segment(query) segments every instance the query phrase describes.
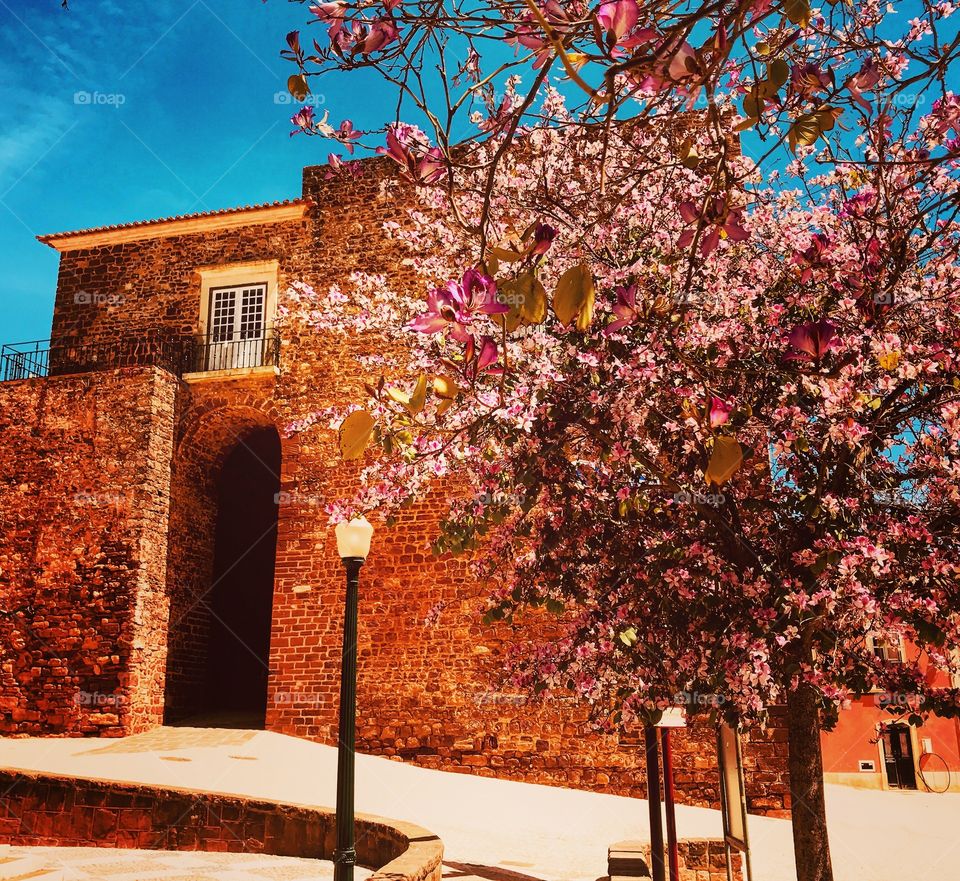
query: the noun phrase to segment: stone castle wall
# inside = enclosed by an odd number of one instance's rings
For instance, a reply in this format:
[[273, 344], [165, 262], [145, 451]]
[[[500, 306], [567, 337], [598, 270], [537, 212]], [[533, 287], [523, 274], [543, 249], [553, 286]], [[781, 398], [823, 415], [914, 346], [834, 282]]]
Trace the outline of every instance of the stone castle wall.
[[86, 375], [0, 384], [0, 734], [64, 733], [113, 734], [138, 731], [155, 724], [161, 719], [166, 609], [166, 543], [176, 381], [168, 374], [151, 369], [132, 369]]
[[[163, 565], [171, 629], [148, 640], [156, 651], [168, 651], [165, 689], [155, 670], [136, 687], [137, 718], [156, 720], [162, 702], [197, 702], [208, 621], [198, 598], [208, 587], [212, 566], [216, 471], [232, 447], [259, 426], [274, 425], [282, 434], [281, 488], [288, 502], [280, 506], [271, 641], [267, 728], [335, 743], [342, 618], [343, 572], [322, 504], [350, 492], [360, 466], [342, 464], [332, 431], [320, 426], [287, 438], [282, 429], [291, 422], [324, 407], [363, 399], [362, 382], [370, 378], [357, 359], [381, 345], [376, 339], [349, 339], [285, 328], [280, 372], [186, 384], [166, 378], [165, 406], [175, 411], [172, 462], [167, 481], [170, 499]], [[371, 557], [362, 573], [359, 639], [358, 748], [443, 769], [629, 794], [645, 792], [642, 752], [586, 730], [583, 709], [562, 701], [537, 707], [497, 688], [504, 643], [518, 637], [505, 624], [487, 628], [479, 622], [485, 588], [470, 579], [463, 559], [433, 558], [427, 546], [446, 507], [443, 486], [402, 515], [393, 528], [379, 527]], [[395, 289], [417, 285], [396, 245], [381, 233], [384, 220], [402, 220], [395, 207], [400, 185], [381, 161], [366, 163], [364, 177], [325, 180], [325, 169], [305, 169], [304, 194], [313, 204], [304, 220], [153, 239], [67, 253], [62, 258], [53, 336], [58, 339], [101, 340], [145, 330], [172, 336], [196, 332], [200, 317], [198, 268], [277, 259], [281, 294], [292, 280], [303, 280], [322, 291], [335, 282], [348, 289], [350, 272], [385, 272]], [[715, 805], [719, 798], [713, 731], [705, 727], [677, 733], [677, 785], [686, 804]], [[747, 749], [752, 807], [761, 812], [783, 812], [788, 802], [782, 728]], [[54, 733], [96, 730], [35, 708], [34, 729]], [[104, 619], [110, 628], [128, 612], [122, 591]], [[133, 470], [119, 484], [139, 494], [149, 476]], [[112, 395], [102, 372], [74, 380]], [[101, 294], [99, 305], [77, 302], [80, 291]], [[18, 589], [30, 593], [32, 581], [18, 568]], [[82, 401], [65, 421], [88, 419]], [[19, 453], [3, 438], [4, 455], [14, 464]], [[128, 406], [122, 394], [110, 405], [119, 411]], [[59, 538], [53, 541], [53, 553], [66, 551]]]

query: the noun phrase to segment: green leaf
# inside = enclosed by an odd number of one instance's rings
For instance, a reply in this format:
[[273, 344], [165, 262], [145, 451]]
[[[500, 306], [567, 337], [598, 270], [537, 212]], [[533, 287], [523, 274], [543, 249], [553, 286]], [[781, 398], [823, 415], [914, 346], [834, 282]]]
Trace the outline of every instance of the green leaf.
[[562, 601], [552, 598], [548, 598], [545, 604], [547, 611], [552, 614], [559, 615], [565, 611], [565, 606]]
[[626, 646], [631, 647], [638, 641], [638, 635], [636, 629], [632, 627], [626, 629], [619, 634], [620, 639]]

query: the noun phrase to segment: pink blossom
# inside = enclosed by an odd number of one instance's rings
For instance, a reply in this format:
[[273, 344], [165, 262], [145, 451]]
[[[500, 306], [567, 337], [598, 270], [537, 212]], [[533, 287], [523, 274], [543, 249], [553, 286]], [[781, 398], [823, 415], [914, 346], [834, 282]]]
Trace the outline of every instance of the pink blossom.
[[687, 247], [693, 242], [699, 228], [704, 226], [705, 230], [700, 242], [702, 256], [707, 256], [714, 251], [721, 239], [728, 239], [734, 242], [742, 242], [749, 239], [750, 234], [743, 225], [743, 211], [739, 208], [729, 209], [725, 199], [719, 196], [708, 200], [704, 209], [691, 201], [685, 201], [678, 206], [679, 213], [683, 220], [689, 224], [697, 224], [696, 228], [686, 230], [678, 239], [678, 247], [683, 248]]
[[557, 235], [557, 230], [553, 227], [544, 223], [538, 223], [534, 232], [534, 244], [531, 253], [535, 255], [543, 255], [548, 251]]
[[353, 154], [354, 148], [353, 141], [362, 137], [362, 134], [354, 129], [352, 121], [348, 119], [344, 119], [341, 123], [337, 131], [337, 137], [344, 145], [349, 153]]
[[431, 291], [427, 299], [428, 311], [415, 318], [410, 324], [411, 328], [422, 333], [432, 334], [447, 330], [451, 337], [461, 342], [467, 342], [473, 340], [469, 328], [478, 315], [495, 315], [509, 312], [509, 306], [497, 300], [496, 283], [478, 270], [471, 268], [465, 272], [460, 282], [451, 280], [444, 286]]
[[636, 284], [632, 284], [626, 287], [621, 286], [616, 289], [616, 301], [611, 310], [618, 317], [604, 328], [604, 334], [609, 335], [631, 324], [638, 316], [635, 308], [637, 288]]
[[301, 132], [310, 132], [314, 127], [314, 108], [310, 105], [306, 105], [298, 110], [291, 118], [291, 123], [298, 127], [296, 130], [291, 132], [291, 136]]
[[730, 414], [734, 408], [732, 404], [722, 399], [715, 396], [710, 396], [708, 413], [710, 428], [715, 429], [727, 423]]
[[825, 318], [815, 322], [808, 322], [793, 328], [788, 337], [789, 346], [795, 351], [787, 353], [784, 357], [789, 360], [813, 360], [818, 361], [832, 349], [838, 345], [835, 325]]
[[399, 38], [399, 30], [393, 18], [383, 17], [373, 21], [366, 36], [363, 40], [360, 49], [362, 53], [367, 55], [381, 50]]

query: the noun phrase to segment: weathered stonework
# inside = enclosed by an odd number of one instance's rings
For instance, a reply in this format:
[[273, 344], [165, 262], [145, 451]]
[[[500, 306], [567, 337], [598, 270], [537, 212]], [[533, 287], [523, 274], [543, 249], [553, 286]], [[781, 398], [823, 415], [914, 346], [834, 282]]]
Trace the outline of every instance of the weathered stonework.
[[[343, 571], [321, 503], [350, 492], [359, 467], [341, 463], [333, 431], [318, 426], [299, 436], [283, 437], [283, 427], [313, 411], [360, 398], [366, 374], [356, 358], [380, 343], [284, 329], [279, 369], [186, 383], [162, 371], [105, 371], [0, 385], [3, 471], [0, 567], [18, 602], [35, 597], [58, 615], [51, 656], [7, 640], [11, 622], [2, 620], [4, 651], [0, 696], [0, 730], [9, 733], [130, 733], [161, 721], [162, 708], [199, 709], [210, 613], [196, 599], [210, 589], [218, 473], [230, 450], [258, 429], [271, 426], [281, 431], [281, 493], [273, 602], [266, 728], [334, 743], [342, 628]], [[463, 559], [433, 558], [427, 545], [447, 507], [444, 487], [438, 488], [390, 528], [378, 528], [372, 556], [362, 572], [359, 639], [358, 748], [440, 769], [629, 794], [645, 793], [643, 754], [585, 729], [583, 709], [562, 701], [536, 707], [496, 688], [503, 644], [512, 636], [505, 626], [484, 627], [479, 618], [485, 589], [469, 578]], [[200, 269], [276, 260], [280, 298], [291, 281], [302, 280], [322, 291], [357, 271], [385, 273], [396, 290], [416, 284], [395, 244], [381, 233], [384, 221], [399, 220], [395, 199], [403, 187], [386, 164], [374, 159], [361, 178], [325, 179], [325, 168], [304, 169], [304, 196], [311, 205], [302, 219], [180, 235], [170, 234], [73, 251], [64, 244], [52, 334], [55, 345], [97, 342], [148, 334], [160, 341], [197, 334], [201, 322]], [[782, 814], [788, 809], [784, 731], [776, 727], [747, 746], [749, 801], [755, 812]], [[676, 736], [677, 787], [687, 804], [717, 805], [719, 792], [713, 731], [698, 727]], [[132, 511], [106, 524], [98, 511], [91, 519], [92, 533], [53, 527], [74, 473], [136, 498]], [[71, 708], [74, 691], [98, 687], [130, 701], [115, 717]], [[99, 580], [108, 580], [111, 592], [68, 639], [75, 598], [88, 600]], [[135, 640], [133, 620], [136, 606], [148, 613]], [[78, 437], [87, 457], [70, 465]], [[92, 550], [105, 542], [107, 570]], [[105, 423], [119, 436], [100, 442]], [[64, 397], [53, 409], [39, 402]], [[22, 495], [39, 501], [24, 509]]]
[[166, 621], [166, 550], [176, 382], [169, 374], [149, 368], [0, 384], [0, 454], [3, 464], [0, 480], [0, 575], [2, 664], [0, 668], [0, 733], [54, 733], [113, 734], [132, 733], [160, 723], [162, 716]]

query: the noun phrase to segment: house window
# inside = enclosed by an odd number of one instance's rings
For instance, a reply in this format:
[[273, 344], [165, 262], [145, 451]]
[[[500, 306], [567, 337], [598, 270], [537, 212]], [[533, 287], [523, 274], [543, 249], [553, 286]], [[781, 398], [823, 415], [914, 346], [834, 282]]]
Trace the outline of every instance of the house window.
[[872, 638], [872, 650], [875, 655], [882, 660], [894, 663], [903, 663], [905, 659], [902, 639], [899, 637], [893, 637], [889, 639], [877, 638]]
[[217, 370], [255, 367], [264, 365], [266, 328], [265, 315], [267, 283], [252, 283], [238, 286], [213, 288], [210, 292], [209, 319], [210, 331], [208, 341], [207, 370]]
[[276, 307], [278, 280], [278, 261], [262, 262], [211, 267], [200, 270], [201, 292], [198, 324], [202, 353], [195, 369], [202, 371], [219, 371], [276, 366], [273, 324]]

